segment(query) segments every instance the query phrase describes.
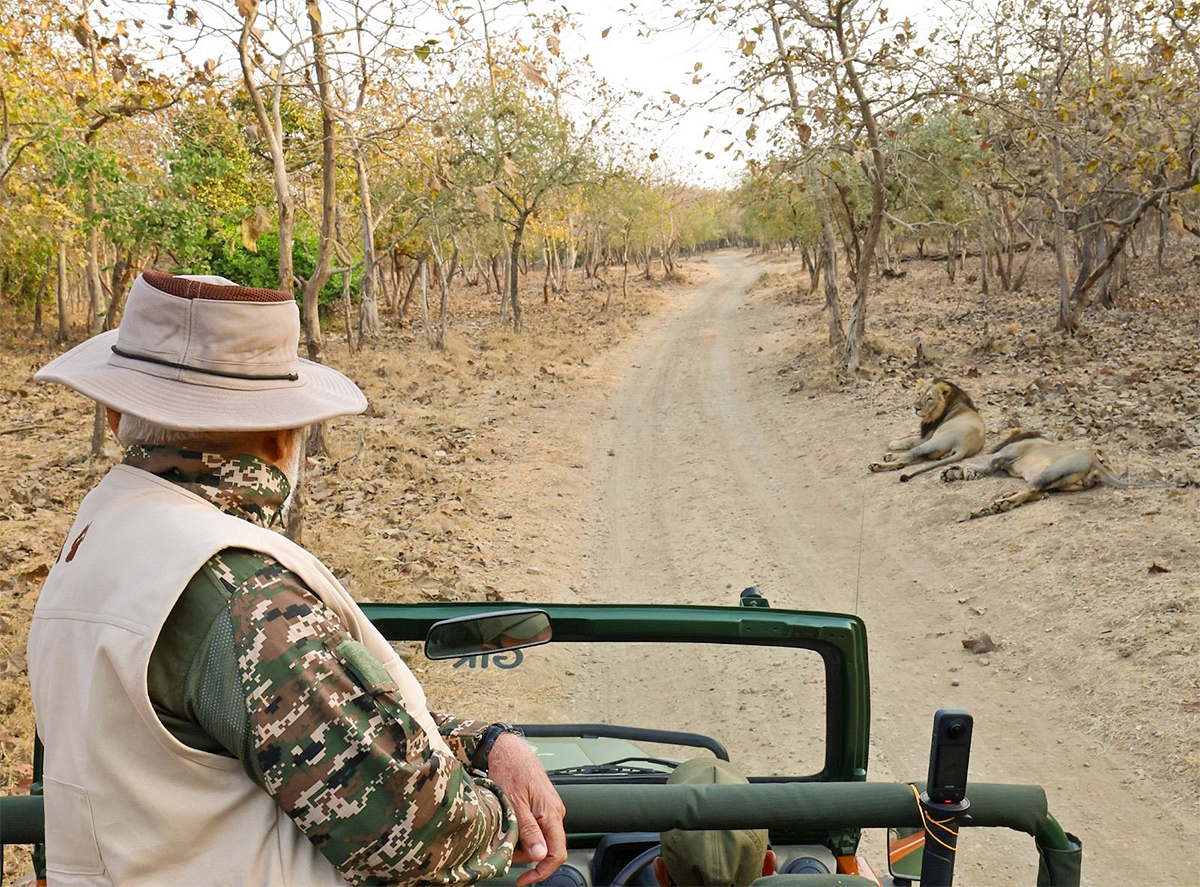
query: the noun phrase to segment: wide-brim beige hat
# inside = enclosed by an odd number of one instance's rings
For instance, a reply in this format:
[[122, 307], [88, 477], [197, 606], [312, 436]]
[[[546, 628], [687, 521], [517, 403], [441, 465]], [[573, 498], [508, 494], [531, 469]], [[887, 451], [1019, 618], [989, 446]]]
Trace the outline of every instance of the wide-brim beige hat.
[[148, 270], [133, 282], [120, 328], [94, 337], [56, 358], [35, 374], [35, 380], [61, 383], [123, 414], [136, 416], [170, 430], [247, 431], [297, 428], [342, 415], [358, 414], [367, 408], [366, 398], [354, 382], [334, 369], [297, 357], [301, 322], [293, 296], [274, 290], [238, 286], [221, 277], [177, 276]]

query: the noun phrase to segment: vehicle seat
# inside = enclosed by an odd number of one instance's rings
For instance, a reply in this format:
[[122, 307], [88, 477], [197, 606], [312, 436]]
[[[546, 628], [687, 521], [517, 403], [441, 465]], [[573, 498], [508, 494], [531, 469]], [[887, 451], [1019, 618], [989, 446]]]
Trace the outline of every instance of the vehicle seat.
[[856, 875], [827, 873], [825, 874], [779, 874], [761, 877], [752, 882], [750, 887], [878, 887], [877, 883], [871, 879]]

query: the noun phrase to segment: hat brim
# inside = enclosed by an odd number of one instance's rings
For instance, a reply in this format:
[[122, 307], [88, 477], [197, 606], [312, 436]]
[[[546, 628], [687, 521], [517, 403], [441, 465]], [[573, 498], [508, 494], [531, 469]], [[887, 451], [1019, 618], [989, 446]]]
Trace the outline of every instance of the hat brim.
[[114, 330], [94, 336], [49, 363], [34, 375], [36, 381], [60, 383], [123, 414], [136, 416], [167, 429], [186, 431], [259, 431], [301, 427], [335, 417], [362, 413], [367, 407], [366, 397], [353, 381], [333, 368], [300, 358], [299, 381], [251, 390], [222, 386], [218, 381], [182, 370], [179, 378], [167, 378], [108, 363], [118, 332]]

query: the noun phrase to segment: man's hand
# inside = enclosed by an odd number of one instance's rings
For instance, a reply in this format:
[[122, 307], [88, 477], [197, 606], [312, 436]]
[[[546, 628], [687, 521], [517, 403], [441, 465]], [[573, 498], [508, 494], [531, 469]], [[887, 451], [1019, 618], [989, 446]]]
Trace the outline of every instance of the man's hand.
[[519, 843], [513, 860], [518, 863], [537, 862], [536, 868], [524, 873], [517, 881], [518, 887], [526, 887], [549, 877], [566, 859], [566, 841], [563, 823], [565, 807], [532, 748], [518, 734], [506, 733], [497, 738], [488, 756], [488, 775], [501, 789], [515, 813], [519, 831]]

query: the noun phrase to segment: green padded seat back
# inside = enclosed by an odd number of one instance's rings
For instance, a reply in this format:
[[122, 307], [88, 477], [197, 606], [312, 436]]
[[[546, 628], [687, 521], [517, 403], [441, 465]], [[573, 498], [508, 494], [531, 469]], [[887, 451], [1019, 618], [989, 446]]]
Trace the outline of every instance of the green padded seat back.
[[761, 877], [751, 882], [750, 887], [879, 887], [874, 880], [862, 876], [826, 873], [828, 874], [779, 874]]

